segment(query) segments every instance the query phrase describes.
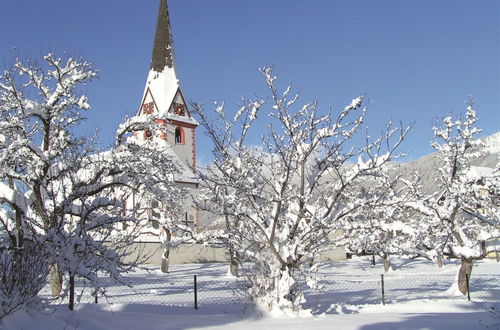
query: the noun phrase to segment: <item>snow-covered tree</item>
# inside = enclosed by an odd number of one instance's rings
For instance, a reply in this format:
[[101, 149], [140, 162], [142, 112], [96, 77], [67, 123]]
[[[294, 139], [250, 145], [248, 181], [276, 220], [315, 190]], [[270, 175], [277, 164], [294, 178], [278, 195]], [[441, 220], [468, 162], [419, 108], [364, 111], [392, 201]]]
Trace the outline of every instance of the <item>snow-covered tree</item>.
[[397, 195], [389, 188], [393, 185], [385, 185], [380, 187], [385, 190], [376, 192], [383, 199], [378, 201], [373, 205], [368, 205], [363, 208], [363, 213], [354, 218], [350, 218], [344, 222], [343, 235], [338, 239], [337, 244], [341, 244], [352, 254], [370, 253], [381, 257], [384, 262], [384, 270], [388, 272], [391, 268], [390, 255], [416, 255], [417, 251], [416, 247], [420, 232], [414, 222], [408, 222], [409, 214], [408, 210], [402, 207], [403, 201], [401, 197], [403, 192], [399, 189]]
[[[163, 137], [167, 132], [167, 126], [163, 124], [167, 119], [157, 114], [152, 114], [147, 116], [138, 116], [128, 119], [120, 127], [117, 133], [117, 148], [126, 140], [127, 149], [132, 149], [134, 154], [139, 157], [135, 160], [141, 162], [139, 166], [144, 174], [140, 178], [141, 182], [137, 186], [135, 198], [136, 202], [133, 208], [136, 213], [140, 213], [140, 233], [157, 236], [162, 246], [162, 257], [161, 270], [167, 274], [169, 267], [169, 253], [171, 248], [188, 241], [193, 241], [194, 230], [186, 225], [184, 219], [183, 204], [189, 195], [186, 189], [174, 181], [182, 176], [188, 165], [180, 164], [171, 147]], [[136, 173], [137, 169], [134, 164], [134, 169], [129, 169], [128, 173]], [[151, 132], [150, 136], [144, 140], [144, 132]], [[130, 135], [131, 131], [135, 134]], [[136, 151], [140, 150], [140, 154]]]
[[[391, 268], [390, 255], [404, 255], [413, 257], [422, 255], [422, 250], [426, 251], [426, 257], [431, 258], [432, 253], [428, 251], [429, 240], [427, 227], [420, 222], [420, 218], [415, 216], [415, 211], [407, 205], [412, 203], [416, 197], [415, 190], [420, 187], [420, 178], [414, 173], [405, 173], [404, 167], [401, 167], [399, 163], [387, 163], [380, 172], [379, 182], [365, 181], [364, 186], [370, 186], [370, 192], [363, 188], [365, 198], [377, 202], [365, 205], [361, 215], [344, 222], [343, 234], [337, 242], [344, 245], [347, 250], [353, 254], [368, 253], [380, 256], [384, 261], [384, 268], [386, 272]], [[375, 258], [372, 263], [375, 264]]]
[[[363, 97], [356, 98], [335, 116], [330, 112], [321, 114], [316, 102], [308, 103], [301, 107], [297, 107], [298, 95], [292, 95], [290, 86], [282, 93], [278, 92], [272, 70], [266, 67], [262, 72], [271, 95], [271, 105], [260, 99], [247, 102], [233, 115], [229, 115], [223, 104], [217, 105], [213, 117], [196, 104], [194, 108], [214, 145], [214, 162], [201, 174], [204, 187], [210, 192], [203, 197], [209, 199], [208, 208], [227, 222], [227, 231], [214, 237], [223, 243], [246, 264], [252, 265], [246, 276], [250, 282], [250, 292], [258, 304], [270, 309], [299, 310], [304, 301], [299, 281], [315, 267], [311, 266], [317, 253], [328, 245], [336, 230], [342, 228], [342, 222], [359, 214], [365, 205], [377, 202], [362, 197], [360, 184], [368, 179], [378, 182], [381, 166], [392, 158], [396, 147], [403, 141], [408, 129], [391, 129], [390, 124], [378, 139], [366, 138], [360, 147], [354, 146], [355, 136], [363, 126], [366, 109], [363, 105]], [[252, 143], [250, 130], [259, 128], [259, 122], [269, 124], [258, 146]], [[314, 280], [307, 276], [308, 284], [313, 285]]]
[[[166, 145], [151, 141], [147, 143], [134, 137], [132, 130], [156, 125], [154, 118], [128, 121], [118, 129], [116, 145], [110, 150], [103, 152], [97, 150], [94, 137], [81, 137], [76, 135], [75, 127], [83, 121], [82, 113], [90, 108], [87, 97], [81, 93], [81, 87], [94, 78], [96, 73], [91, 64], [79, 59], [68, 59], [64, 61], [48, 54], [40, 65], [17, 61], [13, 68], [5, 71], [0, 79], [0, 199], [2, 206], [0, 214], [1, 229], [8, 239], [8, 247], [23, 252], [24, 242], [29, 241], [30, 245], [37, 244], [47, 253], [55, 289], [60, 289], [60, 273], [69, 273], [70, 287], [74, 276], [83, 276], [97, 284], [97, 271], [104, 272], [114, 278], [119, 278], [120, 273], [133, 267], [135, 263], [124, 263], [124, 257], [131, 252], [127, 248], [137, 232], [137, 220], [144, 211], [144, 204], [139, 203], [129, 206], [125, 204], [131, 194], [156, 196], [166, 202], [175, 201], [176, 189], [173, 176], [179, 171]], [[127, 225], [129, 230], [119, 231], [119, 223]]]
[[467, 107], [465, 118], [454, 119], [450, 116], [444, 118], [442, 125], [434, 127], [435, 140], [431, 144], [438, 153], [439, 161], [438, 174], [435, 182], [437, 190], [430, 195], [416, 189], [417, 200], [406, 204], [412, 209], [415, 218], [419, 221], [421, 230], [426, 233], [425, 239], [420, 246], [422, 253], [429, 253], [436, 256], [447, 255], [461, 260], [461, 266], [458, 275], [457, 282], [461, 292], [466, 294], [466, 275], [470, 276], [474, 260], [483, 259], [488, 253], [485, 242], [500, 237], [500, 204], [499, 200], [500, 192], [500, 161], [492, 168], [473, 166], [474, 160], [485, 155], [480, 140], [475, 138], [480, 131], [475, 125], [477, 120], [476, 113], [471, 102]]

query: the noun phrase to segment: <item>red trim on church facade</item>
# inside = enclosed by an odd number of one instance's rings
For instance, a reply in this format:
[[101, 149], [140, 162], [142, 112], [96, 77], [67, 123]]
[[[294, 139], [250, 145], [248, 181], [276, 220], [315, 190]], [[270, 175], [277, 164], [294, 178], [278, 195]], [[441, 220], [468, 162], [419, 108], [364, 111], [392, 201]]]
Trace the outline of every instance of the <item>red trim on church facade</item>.
[[191, 129], [192, 133], [192, 166], [195, 171], [196, 169], [196, 139], [195, 128]]
[[168, 122], [176, 126], [181, 126], [181, 127], [194, 129], [198, 126], [197, 125], [180, 121], [172, 119], [168, 119]]

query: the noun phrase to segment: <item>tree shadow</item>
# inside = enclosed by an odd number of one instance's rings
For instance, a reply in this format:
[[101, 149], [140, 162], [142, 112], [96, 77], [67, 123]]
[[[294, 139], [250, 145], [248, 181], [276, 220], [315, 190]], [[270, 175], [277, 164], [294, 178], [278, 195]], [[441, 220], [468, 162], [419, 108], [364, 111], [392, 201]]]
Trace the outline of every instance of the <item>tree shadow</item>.
[[402, 320], [386, 321], [364, 325], [358, 328], [361, 330], [380, 330], [419, 329], [438, 330], [447, 329], [460, 330], [483, 329], [491, 329], [489, 326], [489, 317], [486, 312], [466, 312], [464, 313], [433, 313], [411, 314], [404, 316]]
[[220, 308], [200, 307], [197, 311], [191, 306], [161, 306], [157, 305], [128, 303], [123, 305], [113, 306], [103, 304], [99, 305], [85, 304], [81, 306], [74, 313], [70, 313], [61, 311], [60, 316], [66, 320], [70, 328], [99, 330], [109, 329], [110, 325], [118, 329], [126, 330], [133, 329], [146, 329], [150, 330], [157, 329], [189, 329], [195, 327], [207, 327], [211, 326], [222, 327], [231, 327], [231, 323], [243, 320], [258, 318], [261, 317], [250, 309], [241, 313], [233, 313], [221, 312]]

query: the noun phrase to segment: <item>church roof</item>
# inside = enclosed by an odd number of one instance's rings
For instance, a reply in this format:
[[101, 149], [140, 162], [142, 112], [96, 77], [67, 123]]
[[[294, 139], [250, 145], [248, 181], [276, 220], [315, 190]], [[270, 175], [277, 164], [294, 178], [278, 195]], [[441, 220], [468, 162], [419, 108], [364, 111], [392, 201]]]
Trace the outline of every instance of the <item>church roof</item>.
[[151, 69], [157, 72], [162, 72], [165, 67], [172, 68], [173, 66], [173, 56], [172, 37], [166, 0], [161, 0], [158, 14], [155, 37], [153, 50], [152, 54]]
[[[159, 8], [153, 49], [150, 69], [148, 74], [147, 81], [142, 98], [141, 107], [138, 111], [138, 115], [142, 114], [143, 108], [145, 104], [154, 104], [152, 111], [170, 119], [198, 126], [197, 121], [187, 112], [187, 105], [184, 99], [175, 70], [174, 62], [172, 36], [168, 12], [167, 0], [161, 0]], [[180, 104], [184, 106], [186, 110], [180, 114], [175, 111], [175, 104]]]

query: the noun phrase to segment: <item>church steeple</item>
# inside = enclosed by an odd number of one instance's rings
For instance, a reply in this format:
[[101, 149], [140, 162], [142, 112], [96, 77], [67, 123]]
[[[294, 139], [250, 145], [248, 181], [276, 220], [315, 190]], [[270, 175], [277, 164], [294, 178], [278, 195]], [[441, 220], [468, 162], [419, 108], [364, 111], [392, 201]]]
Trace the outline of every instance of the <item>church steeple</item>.
[[[166, 0], [160, 0], [151, 61], [141, 102], [136, 116], [140, 119], [156, 125], [134, 132], [134, 137], [138, 140], [153, 146], [164, 146], [162, 151], [172, 157], [172, 161], [178, 165], [179, 172], [174, 175], [174, 179], [182, 188], [194, 189], [198, 187], [198, 181], [196, 173], [196, 130], [198, 123], [190, 114], [175, 71], [172, 38], [172, 34]], [[155, 208], [167, 209], [171, 207], [168, 200], [153, 204], [143, 199], [140, 206], [148, 211], [145, 217], [148, 223], [159, 221]], [[186, 224], [194, 222], [194, 228], [198, 227], [198, 211], [193, 205], [188, 193], [182, 204]], [[148, 229], [141, 236], [153, 241], [152, 231]], [[126, 203], [132, 207], [136, 207], [137, 202], [131, 197]]]
[[165, 67], [172, 68], [173, 66], [173, 56], [172, 37], [168, 12], [167, 1], [165, 0], [161, 0], [159, 8], [156, 29], [153, 51], [152, 54], [151, 69], [157, 72], [162, 72]]
[[152, 138], [157, 135], [168, 142], [174, 152], [181, 161], [189, 164], [192, 168], [196, 168], [196, 144], [195, 130], [198, 125], [197, 121], [191, 116], [177, 77], [174, 64], [172, 36], [166, 0], [160, 0], [151, 63], [141, 102], [137, 115], [154, 115], [156, 122], [165, 125], [170, 129], [165, 133], [158, 134], [154, 132], [144, 131], [144, 138]]
[[178, 80], [174, 64], [172, 33], [170, 25], [168, 9], [166, 0], [160, 0], [150, 68], [140, 107], [138, 111], [138, 115], [148, 115], [153, 113], [190, 124], [199, 125], [190, 114]]

